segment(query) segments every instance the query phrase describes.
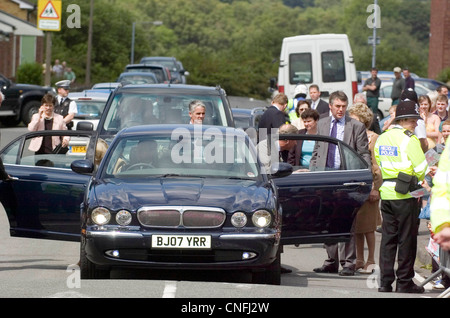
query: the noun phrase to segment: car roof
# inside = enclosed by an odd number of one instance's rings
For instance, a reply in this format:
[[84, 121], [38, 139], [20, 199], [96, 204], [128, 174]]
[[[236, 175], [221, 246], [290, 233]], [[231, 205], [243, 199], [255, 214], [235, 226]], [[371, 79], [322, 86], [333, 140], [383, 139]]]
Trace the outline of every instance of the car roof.
[[142, 63], [138, 64], [128, 64], [126, 67], [126, 69], [133, 68], [157, 68], [161, 69], [165, 67], [161, 65], [152, 64]]
[[109, 91], [101, 92], [103, 91], [88, 92], [90, 91], [84, 91], [82, 92], [77, 92], [69, 93], [68, 97], [71, 99], [75, 100], [82, 99], [93, 99], [98, 100], [107, 101], [108, 98], [110, 93]]
[[122, 72], [119, 76], [119, 77], [126, 76], [131, 76], [138, 75], [143, 76], [152, 77], [156, 79], [156, 75], [154, 73], [150, 72]]
[[247, 137], [246, 133], [240, 129], [232, 127], [217, 126], [205, 125], [194, 125], [188, 124], [184, 125], [176, 124], [157, 124], [155, 125], [147, 125], [135, 126], [121, 130], [116, 137], [119, 138], [138, 136], [149, 135], [156, 135], [160, 134], [165, 135], [171, 135], [174, 129], [180, 129], [180, 132], [188, 130], [190, 133], [194, 134], [199, 132], [199, 130], [204, 134], [217, 134], [219, 130], [223, 135], [237, 135]]
[[147, 93], [151, 90], [163, 92], [173, 91], [175, 92], [186, 93], [198, 91], [204, 94], [212, 95], [216, 95], [220, 93], [226, 95], [225, 91], [219, 86], [215, 87], [209, 86], [194, 85], [180, 84], [166, 84], [161, 83], [157, 84], [151, 84], [131, 85], [127, 85], [119, 88], [116, 92], [129, 92], [131, 91], [135, 93]]

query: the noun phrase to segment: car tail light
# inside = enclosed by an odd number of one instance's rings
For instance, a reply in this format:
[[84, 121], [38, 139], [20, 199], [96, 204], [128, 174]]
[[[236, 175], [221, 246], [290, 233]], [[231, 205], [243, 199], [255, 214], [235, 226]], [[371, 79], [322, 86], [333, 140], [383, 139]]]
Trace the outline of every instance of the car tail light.
[[285, 89], [283, 85], [279, 85], [278, 88], [279, 93], [285, 93]]
[[353, 81], [352, 84], [352, 92], [353, 98], [352, 98], [353, 100], [355, 96], [358, 92], [358, 85], [356, 81]]

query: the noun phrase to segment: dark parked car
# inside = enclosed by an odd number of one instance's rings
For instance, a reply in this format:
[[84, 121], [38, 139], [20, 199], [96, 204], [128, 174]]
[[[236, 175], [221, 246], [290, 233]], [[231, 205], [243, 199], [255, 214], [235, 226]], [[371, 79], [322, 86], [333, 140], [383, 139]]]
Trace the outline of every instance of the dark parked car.
[[0, 88], [5, 97], [5, 98], [0, 109], [0, 122], [6, 126], [16, 126], [22, 121], [26, 125], [30, 122], [33, 114], [38, 111], [43, 96], [48, 93], [57, 94], [54, 88], [35, 85], [14, 83], [12, 81], [0, 74]]
[[134, 84], [154, 84], [159, 83], [159, 82], [155, 74], [151, 72], [123, 72], [125, 73], [121, 73], [117, 81], [123, 85]]
[[161, 65], [167, 67], [170, 71], [172, 78], [172, 83], [186, 84], [185, 76], [189, 74], [189, 73], [185, 71], [181, 63], [174, 57], [167, 57], [156, 56], [152, 57], [143, 57], [139, 63], [148, 64]]
[[234, 124], [228, 99], [225, 91], [219, 87], [212, 87], [192, 85], [147, 84], [145, 85], [127, 85], [119, 88], [114, 91], [106, 106], [99, 124], [99, 137], [109, 143], [121, 129], [137, 125], [154, 124], [188, 124], [190, 120], [189, 113], [189, 104], [194, 100], [200, 100], [206, 105], [206, 116], [204, 123], [210, 125], [225, 126], [234, 127]]
[[95, 132], [70, 131], [47, 131], [33, 132], [20, 136], [5, 147], [0, 154], [8, 173], [18, 179], [0, 183], [0, 200], [7, 214], [12, 236], [70, 240], [81, 241], [81, 271], [83, 277], [106, 277], [111, 268], [124, 266], [135, 267], [175, 269], [180, 268], [246, 270], [253, 272], [254, 281], [276, 284], [280, 281], [280, 245], [345, 241], [349, 239], [355, 213], [367, 198], [372, 184], [372, 174], [364, 160], [344, 143], [329, 137], [314, 135], [292, 135], [286, 137], [303, 142], [334, 142], [341, 156], [341, 170], [327, 171], [322, 167], [299, 166], [294, 162], [294, 173], [290, 174], [291, 166], [283, 164], [276, 175], [265, 175], [260, 168], [260, 162], [255, 160], [255, 150], [247, 135], [241, 130], [228, 127], [176, 124], [133, 127], [123, 130], [111, 144], [101, 164], [94, 157], [94, 153], [36, 154], [28, 150], [30, 139], [45, 135], [70, 136], [91, 146]]
[[450, 99], [450, 89], [448, 85], [444, 83], [433, 79], [425, 78], [415, 78], [415, 83], [420, 84], [433, 91], [436, 91], [438, 87], [443, 86], [447, 87], [447, 88], [449, 91], [447, 95]]
[[265, 107], [260, 107], [251, 109], [239, 108], [232, 108], [233, 119], [235, 123], [235, 127], [238, 128], [246, 129], [251, 127], [257, 130], [260, 118], [265, 111]]
[[150, 72], [155, 74], [159, 83], [165, 83], [167, 84], [172, 82], [172, 79], [170, 71], [167, 67], [161, 65], [143, 64], [130, 64], [125, 67], [124, 73], [125, 72]]

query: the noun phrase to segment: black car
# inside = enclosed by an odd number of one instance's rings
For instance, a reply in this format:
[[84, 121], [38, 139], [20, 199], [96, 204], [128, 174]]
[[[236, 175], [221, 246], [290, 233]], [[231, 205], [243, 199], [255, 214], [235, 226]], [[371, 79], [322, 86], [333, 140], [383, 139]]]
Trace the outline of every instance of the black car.
[[112, 139], [121, 129], [137, 125], [156, 124], [188, 124], [190, 120], [189, 113], [189, 104], [195, 100], [200, 100], [205, 104], [206, 110], [206, 116], [203, 124], [222, 126], [234, 127], [234, 123], [229, 102], [225, 90], [219, 87], [212, 87], [193, 85], [148, 84], [144, 85], [128, 85], [120, 87], [113, 92], [104, 110], [98, 126], [99, 137], [109, 143]]
[[151, 57], [143, 57], [139, 63], [148, 64], [161, 65], [167, 67], [170, 71], [172, 79], [172, 83], [182, 84], [186, 84], [185, 74], [186, 75], [190, 74], [185, 71], [183, 67], [181, 62], [180, 62], [174, 57], [153, 56]]
[[250, 109], [240, 108], [232, 108], [232, 113], [236, 128], [241, 128], [245, 130], [246, 129], [251, 127], [257, 130], [260, 118], [264, 112], [266, 108], [262, 107], [258, 107]]
[[[81, 241], [82, 277], [105, 277], [111, 268], [124, 266], [175, 269], [181, 268], [247, 270], [253, 273], [255, 282], [279, 283], [280, 245], [345, 241], [349, 239], [354, 217], [359, 208], [368, 197], [372, 182], [372, 174], [367, 164], [355, 151], [339, 140], [329, 137], [314, 135], [293, 135], [285, 137], [302, 143], [329, 142], [335, 143], [341, 156], [341, 169], [331, 171], [292, 162], [294, 173], [290, 174], [290, 165], [283, 167], [274, 176], [262, 173], [259, 160], [255, 161], [255, 149], [248, 136], [241, 130], [228, 127], [177, 124], [144, 126], [128, 128], [117, 134], [102, 161], [85, 149], [95, 143], [96, 131], [41, 131], [24, 134], [7, 145], [0, 154], [8, 174], [16, 179], [9, 181], [0, 181], [0, 201], [8, 215], [11, 236]], [[74, 147], [66, 153], [37, 154], [28, 150], [31, 140], [46, 135], [70, 136]]]
[[125, 67], [124, 73], [125, 72], [150, 72], [155, 74], [159, 83], [166, 83], [164, 84], [172, 83], [172, 79], [170, 71], [167, 67], [161, 65], [147, 64], [130, 64]]
[[155, 74], [151, 72], [124, 72], [122, 73], [121, 73], [117, 81], [123, 85], [127, 85], [132, 84], [136, 85], [143, 84], [154, 84], [159, 83], [159, 82]]
[[30, 122], [33, 114], [38, 111], [41, 104], [42, 97], [46, 94], [49, 93], [56, 95], [56, 91], [53, 88], [36, 85], [15, 83], [0, 74], [0, 88], [5, 97], [0, 109], [0, 122], [6, 126], [16, 126], [22, 121], [26, 125]]

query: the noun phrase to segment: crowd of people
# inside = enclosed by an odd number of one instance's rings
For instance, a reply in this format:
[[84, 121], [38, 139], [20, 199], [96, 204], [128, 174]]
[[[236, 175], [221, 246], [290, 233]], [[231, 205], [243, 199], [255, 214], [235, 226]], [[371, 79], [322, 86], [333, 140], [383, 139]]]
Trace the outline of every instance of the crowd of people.
[[[54, 65], [50, 67], [51, 75], [55, 77], [56, 80], [69, 80], [71, 85], [72, 84], [76, 81], [76, 77], [75, 73], [71, 67], [67, 66], [67, 62], [66, 61], [60, 62], [60, 60], [55, 58]], [[46, 70], [46, 64], [43, 64], [43, 74], [45, 74]]]
[[[260, 133], [260, 141], [257, 146], [259, 156], [266, 169], [270, 169], [273, 161], [266, 153], [269, 136], [275, 135], [278, 142], [272, 145], [281, 153], [274, 159], [288, 162], [295, 166], [324, 166], [328, 169], [341, 169], [340, 153], [332, 143], [317, 143], [307, 144], [303, 141], [283, 140], [283, 134], [316, 134], [329, 136], [342, 140], [356, 150], [372, 169], [373, 182], [369, 197], [357, 213], [354, 223], [352, 237], [348, 243], [326, 244], [327, 257], [322, 266], [313, 269], [317, 273], [338, 273], [342, 276], [351, 276], [358, 272], [364, 274], [372, 273], [377, 262], [375, 258], [375, 231], [381, 231], [379, 267], [380, 271], [380, 281], [379, 292], [391, 292], [396, 281], [396, 293], [424, 293], [424, 288], [413, 283], [420, 210], [431, 200], [432, 215], [431, 220], [432, 237], [446, 250], [450, 250], [450, 198], [447, 185], [450, 175], [450, 158], [445, 143], [450, 131], [450, 122], [448, 118], [448, 102], [446, 89], [435, 96], [417, 96], [414, 90], [414, 80], [407, 69], [402, 70], [396, 66], [390, 116], [379, 123], [374, 115], [378, 113], [378, 100], [381, 81], [377, 76], [377, 69], [372, 69], [371, 76], [363, 85], [364, 94], [357, 94], [351, 106], [345, 93], [338, 91], [330, 95], [328, 104], [320, 98], [320, 91], [317, 85], [310, 85], [308, 100], [305, 85], [300, 84], [293, 99], [289, 100], [285, 94], [279, 93], [273, 99], [272, 104], [262, 116], [258, 128], [267, 132], [267, 139]], [[438, 152], [446, 163], [443, 169], [431, 166], [438, 164], [429, 161], [429, 150]], [[415, 195], [415, 191], [424, 188], [432, 191], [432, 195]], [[448, 277], [442, 277], [443, 286], [449, 287]], [[364, 245], [367, 244], [368, 256], [364, 257]], [[440, 177], [440, 187], [436, 185], [436, 176]], [[282, 272], [290, 271], [282, 268]]]

